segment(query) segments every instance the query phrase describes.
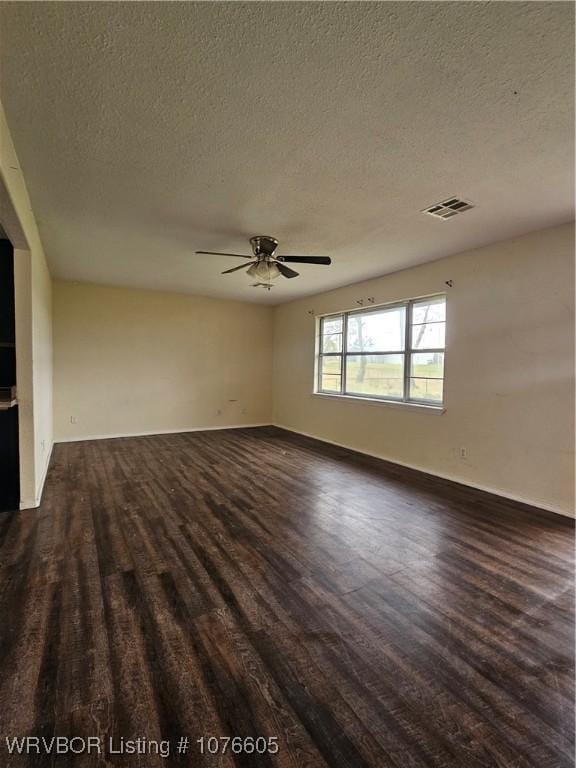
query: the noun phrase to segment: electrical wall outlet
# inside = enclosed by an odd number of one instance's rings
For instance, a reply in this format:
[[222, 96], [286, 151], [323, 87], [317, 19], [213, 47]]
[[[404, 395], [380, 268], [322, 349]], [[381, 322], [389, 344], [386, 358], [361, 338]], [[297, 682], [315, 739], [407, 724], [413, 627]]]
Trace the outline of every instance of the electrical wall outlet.
[[70, 423], [72, 424], [76, 424], [77, 422], [77, 420], [75, 416], [70, 416]]
[[467, 449], [466, 447], [460, 447], [459, 452], [459, 454], [460, 458], [464, 460], [468, 458], [468, 454]]

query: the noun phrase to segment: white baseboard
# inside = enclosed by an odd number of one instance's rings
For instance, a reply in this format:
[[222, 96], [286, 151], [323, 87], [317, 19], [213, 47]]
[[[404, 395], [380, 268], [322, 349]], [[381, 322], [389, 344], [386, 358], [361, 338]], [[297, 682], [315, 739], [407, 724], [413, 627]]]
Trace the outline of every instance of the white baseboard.
[[95, 440], [112, 439], [134, 437], [141, 437], [159, 435], [176, 434], [196, 432], [251, 428], [258, 427], [271, 426], [270, 422], [264, 422], [262, 423], [239, 424], [216, 426], [188, 427], [179, 429], [161, 430], [157, 430], [138, 432], [113, 433], [63, 438], [58, 438], [53, 442], [57, 443], [79, 442]]
[[272, 426], [326, 443], [378, 459], [442, 479], [446, 480], [507, 499], [573, 519], [575, 515], [560, 508], [529, 499], [491, 487], [473, 483], [466, 479], [461, 479], [455, 476], [437, 472], [417, 465], [407, 463], [382, 455], [362, 450], [346, 444], [330, 440], [280, 424], [272, 424]]
[[19, 508], [21, 510], [34, 509], [40, 506], [40, 499], [23, 499], [20, 501]]
[[47, 475], [54, 443], [52, 441], [47, 455], [40, 480], [36, 488], [36, 497], [32, 499], [21, 499], [19, 507], [21, 510], [28, 509], [33, 509], [39, 507], [41, 502], [42, 496]]

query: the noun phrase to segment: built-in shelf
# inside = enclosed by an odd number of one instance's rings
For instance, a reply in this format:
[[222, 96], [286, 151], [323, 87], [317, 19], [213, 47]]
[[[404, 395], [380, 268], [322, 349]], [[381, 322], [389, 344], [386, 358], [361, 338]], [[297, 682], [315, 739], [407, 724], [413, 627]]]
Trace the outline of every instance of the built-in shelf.
[[0, 341], [0, 348], [15, 348], [15, 342], [4, 342]]

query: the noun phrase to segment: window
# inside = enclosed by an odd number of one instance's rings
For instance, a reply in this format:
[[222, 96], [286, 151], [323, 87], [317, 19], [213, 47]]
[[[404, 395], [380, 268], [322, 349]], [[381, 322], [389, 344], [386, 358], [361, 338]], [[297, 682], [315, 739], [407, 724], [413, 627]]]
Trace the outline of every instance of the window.
[[445, 295], [431, 297], [321, 317], [319, 327], [317, 370], [317, 392], [322, 393], [385, 400], [441, 405], [443, 401], [443, 390], [446, 311]]

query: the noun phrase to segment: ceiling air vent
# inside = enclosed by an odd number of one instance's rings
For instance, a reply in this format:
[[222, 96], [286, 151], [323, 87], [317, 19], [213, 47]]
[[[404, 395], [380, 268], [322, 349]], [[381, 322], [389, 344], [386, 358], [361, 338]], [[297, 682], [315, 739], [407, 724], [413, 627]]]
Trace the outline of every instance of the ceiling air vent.
[[473, 208], [473, 204], [462, 199], [454, 197], [426, 208], [422, 212], [441, 219], [447, 219], [462, 213]]

